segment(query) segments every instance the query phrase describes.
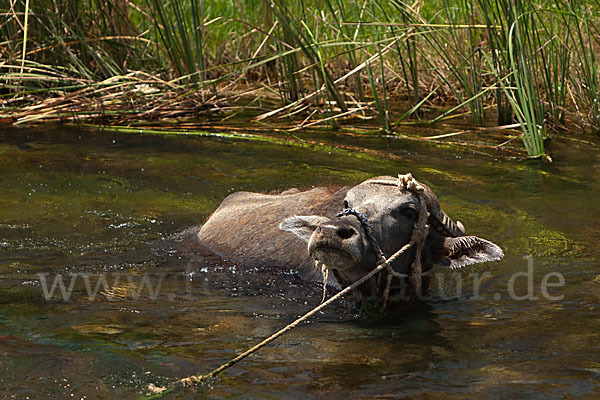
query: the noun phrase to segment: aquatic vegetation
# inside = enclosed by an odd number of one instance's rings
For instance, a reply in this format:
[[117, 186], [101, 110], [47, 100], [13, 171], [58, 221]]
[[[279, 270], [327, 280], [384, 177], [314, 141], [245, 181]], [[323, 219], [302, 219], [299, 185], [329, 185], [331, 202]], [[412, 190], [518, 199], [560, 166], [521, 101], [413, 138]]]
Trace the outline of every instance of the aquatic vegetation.
[[[233, 8], [228, 0], [189, 0], [164, 4], [156, 0], [63, 2], [11, 0], [0, 34], [4, 39], [0, 48], [0, 121], [22, 124], [43, 121], [92, 121], [103, 124], [135, 124], [142, 120], [187, 120], [218, 113], [227, 121], [239, 114], [254, 116], [256, 121], [285, 120], [292, 129], [320, 126], [331, 128], [362, 124], [366, 120], [391, 134], [398, 134], [404, 124], [432, 123], [469, 116], [475, 126], [490, 126], [487, 110], [496, 109], [498, 128], [519, 128], [529, 157], [545, 157], [544, 141], [552, 131], [566, 128], [600, 131], [600, 72], [596, 56], [600, 43], [598, 27], [599, 3], [576, 0], [525, 1], [491, 0], [443, 0], [410, 4], [396, 0], [368, 0], [360, 4], [331, 0], [238, 0]], [[427, 114], [430, 105], [442, 106], [446, 112]]]

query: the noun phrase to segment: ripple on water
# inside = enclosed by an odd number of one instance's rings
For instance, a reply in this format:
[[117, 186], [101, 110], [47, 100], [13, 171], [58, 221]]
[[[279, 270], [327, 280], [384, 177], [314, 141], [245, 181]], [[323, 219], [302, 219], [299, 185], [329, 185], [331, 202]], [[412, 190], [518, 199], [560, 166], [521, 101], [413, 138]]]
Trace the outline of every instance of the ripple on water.
[[[0, 390], [20, 398], [133, 398], [144, 392], [150, 383], [162, 386], [176, 378], [213, 369], [318, 304], [322, 293], [318, 285], [303, 283], [296, 275], [261, 266], [247, 268], [200, 253], [183, 254], [171, 235], [203, 222], [227, 194], [241, 189], [265, 192], [327, 184], [352, 184], [371, 176], [410, 172], [434, 188], [447, 212], [466, 224], [468, 232], [493, 240], [506, 251], [504, 261], [448, 272], [435, 300], [417, 310], [379, 319], [358, 319], [350, 300], [336, 305], [228, 371], [225, 377], [197, 390], [205, 398], [320, 398], [329, 397], [370, 398], [396, 396], [418, 398], [512, 398], [599, 397], [600, 345], [598, 269], [600, 231], [595, 216], [600, 215], [599, 182], [593, 174], [600, 164], [592, 153], [566, 147], [554, 164], [493, 160], [483, 155], [399, 140], [385, 141], [377, 137], [348, 139], [329, 133], [314, 133], [318, 141], [370, 147], [362, 150], [290, 146], [206, 138], [162, 137], [89, 131], [41, 131], [29, 130], [0, 130], [2, 169], [0, 197], [0, 373]], [[527, 270], [526, 254], [534, 255], [534, 301], [511, 300], [507, 285], [513, 275]], [[552, 301], [541, 298], [540, 283], [546, 273], [559, 272], [566, 278], [564, 287], [550, 289], [563, 299]], [[47, 274], [48, 291], [58, 274], [63, 277], [69, 297], [64, 299], [59, 287], [47, 301], [39, 273]], [[491, 275], [481, 280], [481, 300], [474, 299], [473, 277], [486, 271]], [[515, 293], [526, 295], [529, 281], [515, 280]], [[462, 279], [462, 296], [451, 296], [458, 284], [450, 278]]]

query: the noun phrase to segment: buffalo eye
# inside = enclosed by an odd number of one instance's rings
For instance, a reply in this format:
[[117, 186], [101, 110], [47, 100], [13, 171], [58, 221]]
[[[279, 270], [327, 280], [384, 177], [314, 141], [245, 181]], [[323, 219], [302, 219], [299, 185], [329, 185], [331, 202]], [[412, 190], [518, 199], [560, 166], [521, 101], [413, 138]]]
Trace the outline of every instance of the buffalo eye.
[[418, 211], [414, 205], [410, 204], [408, 205], [401, 205], [403, 206], [397, 208], [393, 213], [398, 217], [403, 217], [410, 220], [416, 220], [418, 216]]

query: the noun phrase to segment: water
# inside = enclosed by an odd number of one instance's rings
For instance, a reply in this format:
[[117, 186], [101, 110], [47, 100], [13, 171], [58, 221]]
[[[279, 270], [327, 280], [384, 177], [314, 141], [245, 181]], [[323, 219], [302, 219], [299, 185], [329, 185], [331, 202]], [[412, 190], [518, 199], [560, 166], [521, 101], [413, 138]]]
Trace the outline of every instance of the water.
[[[446, 212], [464, 223], [469, 233], [494, 241], [506, 251], [503, 261], [469, 267], [459, 273], [439, 271], [435, 301], [414, 311], [373, 320], [357, 319], [349, 303], [336, 306], [234, 367], [212, 384], [197, 390], [206, 398], [475, 398], [600, 398], [600, 275], [599, 260], [600, 220], [600, 154], [596, 145], [558, 138], [549, 144], [554, 160], [553, 164], [513, 160], [454, 147], [438, 148], [420, 142], [353, 138], [352, 149], [321, 148], [204, 137], [165, 137], [56, 128], [43, 130], [0, 128], [0, 398], [132, 398], [145, 394], [149, 383], [160, 385], [194, 373], [210, 371], [315, 306], [321, 297], [318, 287], [262, 265], [248, 271], [195, 250], [182, 252], [182, 243], [166, 239], [205, 220], [227, 194], [240, 190], [269, 192], [294, 187], [354, 184], [374, 175], [410, 172], [436, 190]], [[527, 254], [533, 257], [532, 301], [512, 299], [508, 284], [515, 273], [528, 270]], [[74, 288], [65, 301], [57, 285], [52, 300], [44, 300], [44, 280], [49, 291], [57, 275]], [[526, 297], [529, 288], [526, 276], [514, 279], [514, 296]], [[548, 277], [548, 295], [561, 298], [555, 301], [544, 297], [540, 283], [549, 273], [560, 273], [566, 282], [561, 287], [557, 274]], [[349, 145], [348, 138], [313, 134], [318, 141]], [[480, 279], [479, 299], [474, 299], [473, 279]], [[199, 393], [182, 392], [170, 398], [192, 398]], [[458, 280], [464, 285], [457, 298]]]

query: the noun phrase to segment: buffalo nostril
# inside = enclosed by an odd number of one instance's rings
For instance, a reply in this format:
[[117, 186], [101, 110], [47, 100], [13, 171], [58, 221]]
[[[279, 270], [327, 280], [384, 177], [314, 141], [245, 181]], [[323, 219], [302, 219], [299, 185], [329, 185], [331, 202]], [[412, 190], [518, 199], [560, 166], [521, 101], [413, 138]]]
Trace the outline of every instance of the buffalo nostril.
[[351, 237], [355, 234], [355, 230], [353, 228], [347, 227], [340, 227], [342, 228], [338, 228], [336, 232], [340, 238], [341, 237], [343, 239], [347, 239]]

